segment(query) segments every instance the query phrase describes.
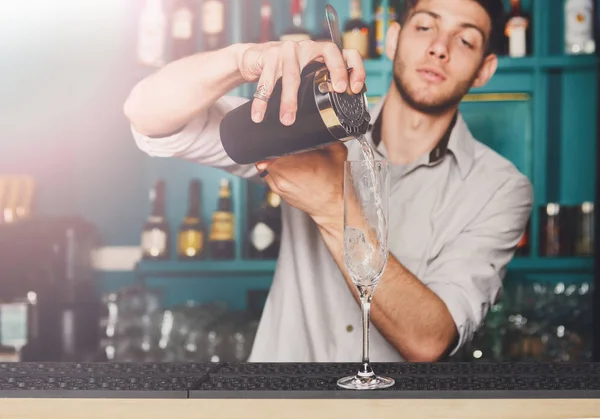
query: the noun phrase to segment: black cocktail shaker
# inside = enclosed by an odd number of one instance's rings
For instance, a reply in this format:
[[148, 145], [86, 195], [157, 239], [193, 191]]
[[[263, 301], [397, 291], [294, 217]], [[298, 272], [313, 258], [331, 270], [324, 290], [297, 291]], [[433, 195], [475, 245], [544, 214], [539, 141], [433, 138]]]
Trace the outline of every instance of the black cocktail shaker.
[[[257, 124], [251, 120], [251, 100], [228, 113], [220, 123], [220, 136], [224, 149], [232, 160], [239, 164], [249, 164], [268, 159], [302, 152], [326, 146], [338, 142], [344, 142], [367, 132], [370, 120], [365, 86], [360, 94], [344, 93], [340, 94], [334, 91], [328, 70], [322, 62], [312, 62], [304, 68], [301, 75], [301, 82], [298, 93], [298, 109], [295, 122], [290, 126], [283, 125], [280, 121], [280, 104], [282, 89], [281, 78], [277, 81], [272, 92], [263, 121]], [[334, 43], [341, 49], [341, 38], [336, 11], [327, 4], [326, 13]]]

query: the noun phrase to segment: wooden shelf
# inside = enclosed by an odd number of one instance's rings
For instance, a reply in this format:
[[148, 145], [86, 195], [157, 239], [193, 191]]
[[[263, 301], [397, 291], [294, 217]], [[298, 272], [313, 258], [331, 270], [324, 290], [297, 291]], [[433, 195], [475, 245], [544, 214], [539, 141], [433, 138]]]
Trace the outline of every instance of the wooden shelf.
[[592, 257], [571, 258], [547, 257], [548, 258], [540, 257], [533, 258], [521, 257], [515, 257], [508, 266], [509, 271], [520, 271], [525, 272], [529, 271], [536, 272], [545, 272], [549, 271], [564, 272], [593, 272], [594, 268], [594, 261]]
[[[504, 56], [500, 56], [498, 60], [498, 73], [520, 71], [532, 71], [537, 68], [546, 69], [565, 69], [594, 67], [600, 65], [600, 59], [595, 55], [565, 55], [563, 56], [553, 56], [541, 57], [531, 56], [520, 58], [513, 58]], [[392, 72], [392, 62], [385, 57], [380, 59], [368, 59], [364, 61], [365, 69], [368, 74], [383, 74]]]
[[[499, 57], [498, 71], [500, 72], [504, 71], [525, 70], [529, 71], [534, 69], [539, 62], [538, 57], [525, 57], [521, 58]], [[377, 74], [392, 72], [392, 62], [386, 58], [381, 58], [379, 59], [368, 59], [364, 60], [365, 69], [368, 74]]]
[[595, 55], [562, 55], [560, 56], [550, 56], [542, 58], [541, 63], [541, 67], [544, 69], [561, 69], [582, 68], [599, 66], [599, 58]]
[[534, 70], [538, 63], [538, 57], [529, 56], [520, 58], [513, 58], [505, 56], [499, 56], [498, 59], [498, 66], [497, 73], [509, 71], [530, 71]]
[[135, 271], [138, 277], [169, 277], [173, 276], [182, 277], [193, 277], [210, 275], [215, 274], [220, 276], [261, 275], [271, 275], [275, 272], [276, 261], [270, 260], [241, 260], [228, 260], [218, 261], [214, 260], [192, 261], [181, 261], [173, 260], [159, 261], [143, 260], [137, 263]]
[[[277, 262], [273, 260], [242, 260], [220, 261], [207, 260], [203, 261], [179, 261], [175, 260], [159, 261], [141, 260], [136, 267], [136, 276], [141, 277], [197, 277], [210, 275], [229, 276], [240, 276], [273, 275]], [[546, 272], [550, 271], [563, 272], [593, 272], [594, 266], [593, 258], [568, 258], [516, 257], [510, 263], [508, 269], [513, 272]]]

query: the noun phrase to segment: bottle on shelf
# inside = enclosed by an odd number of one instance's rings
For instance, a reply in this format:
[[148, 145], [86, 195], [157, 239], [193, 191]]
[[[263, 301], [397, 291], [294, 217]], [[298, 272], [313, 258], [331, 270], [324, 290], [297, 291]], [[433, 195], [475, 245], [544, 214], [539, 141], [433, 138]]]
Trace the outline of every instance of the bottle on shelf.
[[509, 56], [514, 58], [523, 57], [531, 53], [531, 32], [532, 21], [529, 15], [522, 10], [520, 0], [510, 0], [511, 5], [511, 9], [507, 17], [505, 28], [505, 49]]
[[268, 42], [276, 40], [273, 24], [273, 14], [271, 2], [267, 0], [263, 0], [260, 7], [261, 25], [260, 29], [259, 42], [262, 43]]
[[331, 42], [332, 40], [328, 24], [326, 19], [324, 19], [321, 26], [321, 29], [314, 35], [313, 40], [317, 42]]
[[565, 26], [565, 53], [570, 55], [579, 54], [595, 54], [594, 25], [594, 8], [592, 0], [565, 0], [564, 6]]
[[298, 42], [311, 39], [311, 35], [307, 29], [303, 25], [303, 14], [305, 7], [305, 0], [292, 0], [291, 4], [292, 26], [283, 32], [280, 37], [280, 41], [293, 41]]
[[171, 17], [171, 57], [173, 61], [193, 54], [196, 49], [195, 40], [196, 42], [196, 0], [178, 0], [175, 4]]
[[19, 178], [20, 195], [15, 207], [14, 214], [17, 220], [22, 220], [26, 219], [30, 217], [32, 212], [32, 202], [34, 197], [35, 189], [35, 179], [31, 176], [23, 176]]
[[8, 195], [8, 178], [5, 176], [0, 176], [0, 225], [5, 224], [4, 216], [4, 212], [7, 207]]
[[154, 67], [160, 67], [164, 65], [166, 61], [165, 57], [166, 53], [166, 38], [167, 18], [164, 5], [163, 0], [146, 0], [145, 4], [141, 12], [138, 25], [137, 55], [139, 61], [144, 65]]
[[595, 232], [594, 221], [594, 203], [588, 201], [572, 208], [573, 216], [572, 224], [574, 224], [572, 254], [579, 257], [593, 256], [594, 248], [594, 236]]
[[277, 259], [279, 252], [281, 237], [281, 197], [268, 188], [267, 190], [264, 199], [254, 216], [249, 226], [248, 232], [249, 250], [248, 255], [250, 259]]
[[165, 208], [166, 204], [166, 188], [164, 180], [158, 180], [151, 192], [150, 197], [152, 204], [152, 210], [143, 227], [141, 240], [142, 250], [142, 256], [144, 259], [157, 260], [169, 259], [169, 230], [167, 221]]
[[179, 260], [192, 260], [203, 259], [205, 256], [205, 245], [206, 229], [201, 214], [201, 184], [199, 180], [195, 179], [190, 181], [189, 186], [188, 201], [188, 211], [179, 228], [178, 237], [178, 247], [177, 251]]
[[212, 259], [223, 260], [234, 259], [235, 255], [234, 218], [230, 185], [228, 179], [222, 179], [220, 185], [219, 200], [217, 210], [213, 213], [210, 237], [210, 251]]
[[5, 197], [2, 214], [0, 216], [5, 224], [9, 224], [14, 223], [17, 219], [17, 209], [19, 198], [19, 184], [17, 176], [8, 176], [5, 191]]
[[21, 292], [8, 298], [5, 297], [0, 299], [0, 362], [26, 362], [35, 359], [39, 359], [42, 348], [38, 347], [37, 343], [39, 331], [38, 325], [40, 320], [38, 311], [37, 296], [36, 292], [30, 291], [23, 295]]
[[343, 33], [343, 46], [347, 49], [354, 49], [358, 51], [362, 58], [367, 58], [370, 56], [369, 51], [369, 28], [365, 21], [362, 18], [361, 0], [351, 0], [350, 7], [350, 19], [347, 20], [344, 26]]
[[224, 0], [203, 0], [201, 12], [202, 20], [202, 38], [203, 50], [206, 51], [216, 50], [225, 47], [227, 43], [225, 13], [225, 4]]
[[540, 255], [547, 257], [555, 257], [564, 255], [564, 238], [565, 232], [563, 231], [564, 219], [563, 212], [560, 204], [556, 203], [548, 203], [540, 209]]
[[381, 57], [384, 53], [386, 29], [392, 23], [397, 20], [398, 12], [394, 1], [388, 1], [388, 9], [387, 16], [388, 24], [384, 26], [384, 10], [382, 0], [378, 0], [374, 2], [374, 29], [371, 36], [371, 50], [370, 57]]

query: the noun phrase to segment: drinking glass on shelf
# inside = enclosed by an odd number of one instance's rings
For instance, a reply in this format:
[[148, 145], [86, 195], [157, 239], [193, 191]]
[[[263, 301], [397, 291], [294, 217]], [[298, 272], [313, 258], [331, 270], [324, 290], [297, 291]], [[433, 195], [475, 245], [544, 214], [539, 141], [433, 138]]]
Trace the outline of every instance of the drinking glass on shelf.
[[362, 160], [345, 162], [344, 175], [344, 259], [348, 274], [358, 289], [361, 302], [363, 325], [363, 347], [362, 364], [356, 375], [338, 379], [337, 385], [346, 389], [363, 390], [387, 388], [395, 384], [393, 379], [376, 375], [371, 368], [369, 360], [369, 338], [370, 306], [374, 291], [387, 265], [388, 253], [388, 230], [387, 226], [389, 207], [389, 163], [385, 161], [375, 161]]

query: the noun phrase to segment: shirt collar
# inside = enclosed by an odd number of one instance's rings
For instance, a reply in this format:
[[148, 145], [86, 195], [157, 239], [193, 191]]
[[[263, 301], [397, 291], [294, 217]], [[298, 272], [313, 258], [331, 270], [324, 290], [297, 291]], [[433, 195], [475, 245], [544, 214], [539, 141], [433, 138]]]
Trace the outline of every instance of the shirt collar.
[[[440, 140], [436, 146], [429, 154], [428, 158], [423, 155], [423, 160], [425, 164], [436, 164], [444, 158], [448, 151], [453, 155], [457, 163], [462, 178], [464, 179], [472, 167], [474, 160], [474, 139], [469, 129], [460, 112], [457, 113], [448, 130]], [[381, 139], [381, 113], [385, 100], [385, 96], [370, 110], [372, 124], [369, 127], [369, 132], [371, 136], [371, 141], [379, 154], [387, 157], [387, 153], [384, 145]]]

